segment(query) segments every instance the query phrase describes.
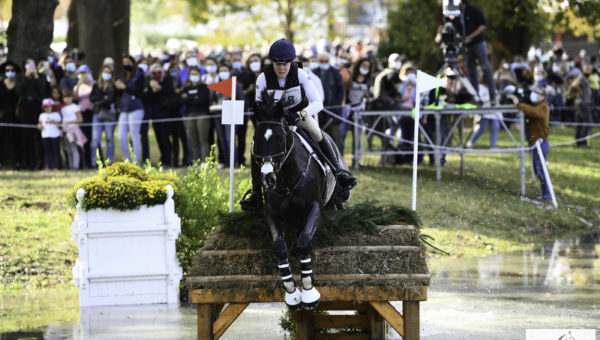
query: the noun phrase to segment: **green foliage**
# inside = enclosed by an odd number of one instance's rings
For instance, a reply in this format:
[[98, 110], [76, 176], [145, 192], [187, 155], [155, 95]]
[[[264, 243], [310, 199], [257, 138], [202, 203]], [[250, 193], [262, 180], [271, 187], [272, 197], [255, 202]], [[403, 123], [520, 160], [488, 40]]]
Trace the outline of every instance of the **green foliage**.
[[393, 52], [406, 55], [409, 59], [418, 61], [422, 63], [427, 59], [436, 56], [441, 62], [439, 49], [434, 40], [438, 28], [442, 22], [442, 9], [438, 0], [408, 0], [400, 3], [395, 9], [390, 11], [388, 15], [389, 27], [385, 39], [383, 40], [379, 50], [379, 56], [385, 58]]
[[[180, 197], [176, 205], [176, 211], [182, 220], [182, 232], [177, 241], [177, 255], [184, 272], [187, 273], [197, 252], [202, 246], [208, 234], [220, 224], [220, 218], [225, 215], [228, 210], [229, 194], [229, 180], [222, 180], [217, 170], [219, 165], [214, 159], [213, 151], [203, 164], [197, 161], [187, 169], [187, 174], [182, 180], [180, 186]], [[238, 202], [243, 194], [250, 186], [250, 180], [246, 178], [239, 178], [235, 181], [239, 184], [235, 191], [234, 202]], [[241, 175], [241, 170], [237, 175]]]
[[134, 164], [126, 162], [119, 162], [105, 167], [101, 165], [96, 175], [84, 179], [72, 188], [69, 195], [72, 206], [76, 206], [78, 202], [76, 197], [77, 189], [82, 188], [86, 191], [81, 206], [84, 211], [97, 208], [104, 209], [115, 209], [123, 211], [136, 209], [142, 205], [152, 206], [164, 203], [166, 199], [166, 185], [170, 184], [174, 188], [175, 194], [173, 198], [177, 198], [179, 178], [171, 173], [164, 173], [148, 165], [145, 170]]

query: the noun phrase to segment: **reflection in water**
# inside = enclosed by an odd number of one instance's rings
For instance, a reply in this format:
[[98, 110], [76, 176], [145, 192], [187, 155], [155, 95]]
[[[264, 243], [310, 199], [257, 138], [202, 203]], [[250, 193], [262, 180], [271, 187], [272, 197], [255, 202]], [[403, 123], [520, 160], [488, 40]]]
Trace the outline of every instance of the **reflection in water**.
[[571, 329], [575, 328], [596, 329], [600, 324], [600, 235], [596, 234], [565, 240], [558, 240], [532, 251], [481, 257], [447, 258], [437, 259], [429, 262], [432, 279], [427, 302], [422, 304], [422, 339], [524, 339], [526, 329], [545, 328], [558, 328]]

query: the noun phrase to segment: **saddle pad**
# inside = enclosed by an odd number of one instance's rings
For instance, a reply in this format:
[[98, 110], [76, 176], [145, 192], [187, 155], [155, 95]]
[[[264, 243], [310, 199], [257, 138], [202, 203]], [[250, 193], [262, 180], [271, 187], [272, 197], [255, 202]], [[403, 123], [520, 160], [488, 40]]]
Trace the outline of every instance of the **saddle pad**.
[[327, 189], [325, 190], [324, 205], [326, 205], [332, 195], [335, 188], [336, 182], [335, 178], [329, 166], [325, 164], [321, 161], [316, 153], [310, 144], [294, 129], [293, 131], [309, 154], [317, 163], [321, 169], [323, 173], [326, 178], [327, 184]]

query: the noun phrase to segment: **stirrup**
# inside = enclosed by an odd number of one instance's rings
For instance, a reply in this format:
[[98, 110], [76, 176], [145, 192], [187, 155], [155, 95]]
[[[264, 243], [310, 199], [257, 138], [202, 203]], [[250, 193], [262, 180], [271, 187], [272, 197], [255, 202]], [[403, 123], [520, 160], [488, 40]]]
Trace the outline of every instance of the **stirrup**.
[[[240, 206], [243, 211], [251, 211], [260, 209], [262, 206], [262, 198], [259, 193], [254, 191], [251, 189], [245, 193], [240, 201]], [[249, 196], [248, 198], [246, 197]]]

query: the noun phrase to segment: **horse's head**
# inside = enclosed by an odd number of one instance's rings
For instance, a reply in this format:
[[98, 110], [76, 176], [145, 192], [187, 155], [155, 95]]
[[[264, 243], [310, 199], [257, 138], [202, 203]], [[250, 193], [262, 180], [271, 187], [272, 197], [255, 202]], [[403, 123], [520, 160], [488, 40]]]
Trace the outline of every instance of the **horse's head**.
[[291, 143], [287, 133], [287, 126], [282, 122], [283, 110], [283, 106], [286, 102], [286, 98], [281, 98], [279, 101], [275, 100], [274, 92], [270, 94], [265, 91], [261, 93], [261, 101], [257, 101], [254, 107], [254, 112], [257, 123], [254, 137], [252, 150], [253, 156], [260, 166], [261, 172], [261, 179], [263, 187], [267, 192], [275, 190], [276, 186], [276, 176], [291, 151]]

